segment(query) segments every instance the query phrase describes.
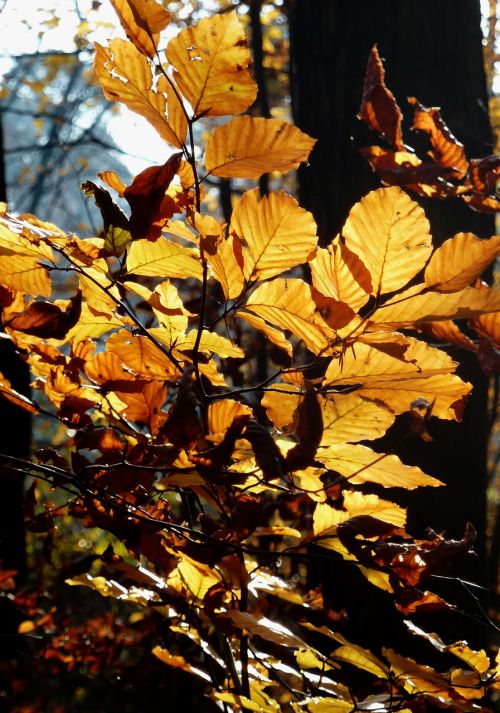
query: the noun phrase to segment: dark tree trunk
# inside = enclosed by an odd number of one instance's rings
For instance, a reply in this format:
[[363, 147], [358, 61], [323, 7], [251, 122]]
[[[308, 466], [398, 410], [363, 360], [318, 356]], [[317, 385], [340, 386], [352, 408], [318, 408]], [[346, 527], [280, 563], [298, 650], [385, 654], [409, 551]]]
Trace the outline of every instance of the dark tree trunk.
[[[376, 138], [355, 118], [360, 105], [364, 73], [370, 49], [376, 43], [385, 62], [387, 86], [393, 91], [404, 113], [412, 118], [405, 97], [414, 95], [426, 106], [440, 106], [445, 119], [453, 132], [464, 144], [468, 157], [482, 157], [492, 152], [492, 140], [487, 109], [488, 104], [483, 63], [479, 0], [375, 0], [369, 3], [363, 0], [295, 0], [291, 12], [291, 78], [294, 119], [299, 127], [318, 140], [308, 166], [299, 170], [299, 192], [302, 205], [312, 211], [318, 223], [322, 243], [326, 245], [342, 226], [351, 206], [370, 190], [380, 187], [380, 183], [358, 151], [360, 147], [377, 142]], [[487, 404], [487, 382], [474, 359], [453, 353], [461, 362], [460, 375], [475, 386], [462, 424], [431, 421], [430, 428], [435, 441], [429, 444], [413, 438], [401, 440], [404, 426], [402, 418], [384, 439], [383, 448], [396, 450], [407, 463], [418, 463], [423, 469], [445, 481], [448, 488], [411, 494], [409, 530], [420, 536], [427, 525], [461, 538], [467, 520], [472, 521], [478, 531], [479, 566], [469, 575], [480, 579], [485, 569], [484, 550], [487, 475], [486, 452], [488, 433]], [[422, 204], [430, 220], [433, 234], [438, 243], [460, 231], [470, 231], [484, 238], [494, 233], [494, 220], [489, 216], [473, 212], [458, 200], [444, 202], [424, 200]], [[414, 138], [405, 123], [405, 140], [411, 144]]]

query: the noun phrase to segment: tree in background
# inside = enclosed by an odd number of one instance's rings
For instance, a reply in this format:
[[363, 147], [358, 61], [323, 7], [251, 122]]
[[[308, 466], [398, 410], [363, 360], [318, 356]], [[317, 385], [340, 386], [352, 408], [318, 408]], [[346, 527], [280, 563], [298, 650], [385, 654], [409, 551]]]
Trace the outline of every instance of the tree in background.
[[[480, 5], [473, 0], [458, 4], [445, 0], [433, 3], [412, 2], [335, 3], [295, 1], [292, 12], [291, 47], [292, 93], [295, 119], [299, 127], [318, 138], [318, 143], [310, 158], [310, 165], [299, 170], [299, 194], [302, 202], [315, 216], [324, 245], [340, 230], [353, 202], [380, 183], [359, 150], [373, 143], [373, 134], [357, 119], [367, 60], [375, 43], [385, 60], [389, 87], [402, 102], [406, 96], [415, 96], [426, 106], [441, 106], [448, 125], [463, 143], [468, 158], [480, 158], [492, 153], [493, 144], [488, 115], [488, 101], [483, 63]], [[407, 437], [407, 430], [396, 427], [386, 438], [408, 462], [424, 464], [428, 472], [440, 473], [449, 487], [441, 493], [430, 498], [424, 494], [415, 509], [413, 523], [421, 533], [428, 524], [451, 533], [458, 533], [467, 519], [473, 520], [479, 527], [481, 562], [474, 572], [485, 582], [486, 493], [488, 484], [486, 461], [488, 439], [494, 417], [488, 404], [488, 382], [475, 357], [451, 344], [451, 353], [461, 361], [460, 374], [475, 385], [468, 411], [460, 425], [431, 423], [432, 443], [424, 443], [415, 436]], [[421, 199], [438, 243], [461, 231], [469, 231], [480, 236], [490, 235], [495, 229], [493, 216], [472, 211], [458, 197], [445, 200]], [[429, 149], [428, 141], [410, 134], [410, 124], [403, 124], [405, 141]], [[493, 561], [489, 586], [495, 587], [497, 562]]]

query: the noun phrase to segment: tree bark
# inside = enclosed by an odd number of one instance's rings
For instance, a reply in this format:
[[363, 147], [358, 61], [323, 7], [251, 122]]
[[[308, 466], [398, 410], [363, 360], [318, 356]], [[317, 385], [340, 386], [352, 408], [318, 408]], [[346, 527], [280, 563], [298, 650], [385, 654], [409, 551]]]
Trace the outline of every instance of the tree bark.
[[[364, 74], [370, 49], [376, 43], [385, 62], [386, 82], [410, 121], [413, 113], [405, 102], [407, 96], [416, 96], [425, 106], [440, 106], [447, 125], [464, 145], [469, 158], [485, 156], [492, 152], [492, 138], [487, 109], [488, 103], [483, 63], [479, 0], [375, 0], [367, 4], [364, 0], [294, 0], [291, 16], [291, 77], [293, 113], [296, 125], [318, 140], [310, 158], [310, 165], [299, 169], [299, 194], [302, 205], [313, 213], [318, 223], [321, 244], [326, 245], [342, 226], [352, 205], [370, 190], [380, 187], [380, 182], [359, 153], [359, 147], [377, 143], [377, 138], [355, 117], [360, 105]], [[459, 374], [475, 387], [461, 424], [431, 420], [430, 427], [434, 442], [425, 443], [412, 436], [406, 437], [404, 419], [400, 419], [380, 445], [397, 453], [408, 463], [418, 464], [427, 472], [446, 482], [447, 489], [425, 489], [408, 497], [410, 508], [409, 530], [421, 536], [428, 525], [453, 537], [462, 537], [467, 519], [478, 529], [478, 566], [468, 575], [481, 579], [484, 571], [486, 495], [487, 481], [486, 454], [488, 435], [487, 402], [487, 382], [474, 357], [452, 354], [460, 363]], [[436, 245], [459, 231], [471, 231], [482, 238], [494, 234], [494, 219], [490, 216], [473, 212], [457, 199], [446, 201], [418, 199], [427, 213]], [[407, 143], [415, 142], [406, 120], [404, 130]]]

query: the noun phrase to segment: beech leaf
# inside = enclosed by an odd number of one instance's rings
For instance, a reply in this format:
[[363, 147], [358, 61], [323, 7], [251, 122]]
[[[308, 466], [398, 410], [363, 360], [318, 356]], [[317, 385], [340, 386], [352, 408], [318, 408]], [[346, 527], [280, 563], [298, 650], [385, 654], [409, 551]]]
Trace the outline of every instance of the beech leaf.
[[289, 123], [276, 119], [242, 116], [233, 119], [226, 124], [215, 129], [207, 144], [205, 156], [205, 166], [210, 174], [221, 177], [258, 178], [263, 174], [274, 171], [285, 173], [298, 167], [300, 163], [306, 160], [316, 141]]
[[481, 240], [471, 233], [460, 233], [446, 241], [434, 252], [426, 268], [424, 277], [426, 286], [439, 292], [454, 292], [462, 290], [472, 283], [483, 271], [500, 253], [500, 236], [495, 236], [487, 240]]
[[239, 113], [246, 110], [255, 100], [257, 93], [257, 86], [249, 70], [251, 59], [246, 40], [244, 29], [235, 11], [220, 15], [215, 14], [183, 30], [169, 42], [167, 50], [167, 59], [174, 68], [174, 78], [178, 88], [191, 105], [195, 116], [218, 116]]
[[372, 191], [353, 207], [342, 230], [342, 235], [348, 248], [358, 255], [363, 256], [363, 262], [371, 274], [372, 280], [372, 294], [376, 296], [399, 289], [409, 282], [423, 267], [432, 250], [432, 240], [429, 231], [429, 224], [421, 207], [397, 186]]
[[154, 0], [110, 0], [117, 14], [121, 24], [128, 38], [141, 53], [153, 59], [158, 46], [159, 34], [170, 23], [170, 13], [159, 3]]

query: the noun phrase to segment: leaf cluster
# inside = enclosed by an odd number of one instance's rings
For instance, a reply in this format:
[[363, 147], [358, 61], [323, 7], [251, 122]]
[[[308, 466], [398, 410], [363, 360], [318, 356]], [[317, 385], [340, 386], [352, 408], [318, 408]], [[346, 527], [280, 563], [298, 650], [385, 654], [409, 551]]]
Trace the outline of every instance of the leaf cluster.
[[[456, 375], [457, 362], [419, 337], [424, 328], [476, 349], [476, 342], [462, 334], [452, 320], [468, 320], [485, 345], [498, 345], [499, 292], [478, 281], [483, 270], [499, 253], [500, 237], [481, 241], [469, 232], [456, 235], [434, 250], [426, 214], [398, 185], [372, 192], [353, 207], [342, 230], [326, 249], [318, 247], [315, 219], [288, 194], [246, 190], [227, 225], [203, 208], [207, 176], [255, 179], [268, 172], [286, 173], [306, 160], [315, 140], [284, 121], [240, 115], [257, 97], [244, 31], [235, 12], [213, 16], [183, 30], [158, 51], [170, 14], [153, 0], [112, 0], [128, 39], [96, 46], [95, 74], [106, 96], [146, 118], [174, 150], [162, 165], [147, 168], [127, 187], [113, 171], [99, 174], [103, 185], [88, 181], [82, 188], [101, 208], [103, 236], [83, 240], [29, 215], [14, 217], [4, 207], [0, 219], [0, 295], [4, 333], [29, 363], [34, 378], [32, 399], [21, 395], [1, 376], [1, 395], [34, 414], [49, 415], [66, 426], [68, 457], [51, 448], [38, 451], [31, 463], [2, 454], [2, 470], [35, 476], [27, 517], [31, 529], [49, 532], [63, 513], [110, 534], [114, 545], [66, 572], [66, 582], [133, 606], [143, 618], [158, 617], [168, 635], [151, 649], [158, 661], [202, 680], [207, 695], [232, 710], [289, 711], [422, 710], [442, 701], [450, 711], [484, 710], [477, 702], [498, 685], [498, 662], [462, 643], [448, 643], [415, 627], [410, 618], [417, 613], [452, 609], [454, 605], [427, 589], [433, 575], [471, 553], [475, 534], [469, 525], [461, 541], [430, 533], [427, 539], [414, 539], [406, 530], [406, 510], [396, 502], [398, 489], [442, 486], [438, 479], [366, 444], [384, 434], [399, 415], [408, 413], [409, 437], [433, 438], [431, 417], [460, 420], [471, 386]], [[312, 545], [335, 552], [391, 598], [412, 632], [465, 667], [436, 671], [388, 648], [374, 653], [345, 638], [319, 593], [279, 571], [279, 561], [306, 561]], [[43, 631], [48, 638], [47, 657], [71, 668], [79, 655], [76, 645], [57, 642], [52, 618], [24, 600], [28, 618], [20, 633]], [[41, 508], [36, 499], [36, 480], [46, 480], [68, 495], [63, 507]], [[218, 120], [204, 147], [196, 145], [194, 126], [204, 116]], [[60, 274], [71, 277], [66, 298], [60, 298]], [[259, 378], [258, 361], [265, 350], [269, 370]], [[118, 207], [108, 187], [129, 204], [127, 214]], [[352, 686], [352, 666], [361, 675], [363, 684]], [[106, 622], [95, 621], [96, 639]], [[190, 641], [183, 649], [167, 642]]]

